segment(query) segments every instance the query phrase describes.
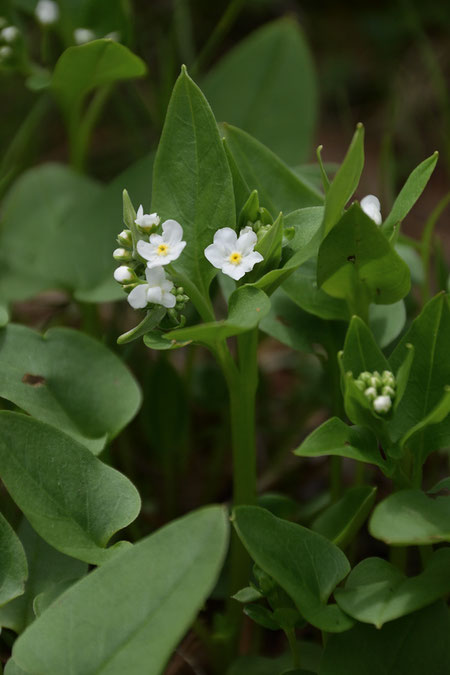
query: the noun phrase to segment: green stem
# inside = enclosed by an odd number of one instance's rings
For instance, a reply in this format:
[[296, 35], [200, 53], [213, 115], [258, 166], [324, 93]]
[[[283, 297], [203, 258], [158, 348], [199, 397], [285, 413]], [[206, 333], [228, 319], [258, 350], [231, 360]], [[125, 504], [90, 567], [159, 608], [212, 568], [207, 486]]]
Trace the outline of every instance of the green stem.
[[78, 106], [70, 118], [69, 127], [70, 162], [73, 168], [80, 172], [84, 170], [88, 146], [92, 131], [103, 109], [104, 104], [112, 89], [111, 85], [105, 85], [96, 91], [83, 117]]
[[224, 13], [212, 32], [210, 36], [193, 65], [191, 69], [191, 74], [195, 75], [204, 68], [210, 59], [214, 51], [231, 28], [234, 22], [245, 5], [245, 0], [230, 0]]
[[292, 627], [291, 629], [286, 629], [285, 632], [288, 641], [292, 656], [293, 662], [293, 668], [299, 669], [301, 666], [300, 654], [299, 649], [299, 644], [296, 638], [295, 631]]
[[431, 264], [430, 266], [432, 243], [434, 230], [436, 223], [444, 210], [450, 202], [450, 192], [448, 192], [440, 201], [432, 212], [425, 225], [422, 236], [421, 243], [421, 255], [424, 273], [424, 279], [422, 287], [422, 303], [425, 304], [430, 298], [432, 294], [431, 283]]

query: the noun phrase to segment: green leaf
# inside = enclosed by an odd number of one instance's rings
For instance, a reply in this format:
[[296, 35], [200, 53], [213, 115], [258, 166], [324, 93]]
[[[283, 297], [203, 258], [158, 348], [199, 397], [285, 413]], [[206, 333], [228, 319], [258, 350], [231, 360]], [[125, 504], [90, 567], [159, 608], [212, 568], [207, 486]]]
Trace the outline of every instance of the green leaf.
[[322, 319], [348, 321], [350, 317], [349, 309], [345, 301], [328, 295], [323, 289], [317, 287], [317, 268], [315, 260], [309, 260], [300, 266], [283, 284], [283, 288], [292, 300], [305, 311]]
[[28, 568], [24, 550], [20, 541], [12, 528], [1, 512], [0, 515], [0, 607], [8, 603], [15, 598], [23, 594], [24, 590], [24, 585], [28, 575]]
[[364, 128], [362, 124], [358, 124], [347, 153], [333, 180], [328, 189], [325, 201], [325, 209], [323, 223], [323, 234], [327, 235], [329, 232], [340, 219], [344, 208], [346, 204], [352, 196], [357, 188], [364, 164]]
[[0, 327], [4, 327], [9, 321], [9, 314], [8, 310], [6, 306], [0, 304]]
[[338, 635], [332, 635], [327, 641], [320, 667], [320, 675], [423, 675], [427, 673], [435, 675], [446, 675], [450, 670], [450, 653], [448, 636], [450, 629], [450, 614], [444, 603], [440, 602], [436, 604], [397, 620], [380, 629], [362, 624], [358, 624], [348, 632]]
[[317, 267], [317, 278], [319, 286], [330, 295], [337, 298], [345, 299], [353, 312], [364, 312], [370, 302], [383, 305], [394, 303], [400, 300], [408, 293], [410, 286], [410, 277], [409, 268], [391, 246], [378, 227], [361, 209], [358, 204], [353, 204], [322, 242], [319, 252]]
[[281, 212], [287, 213], [306, 207], [319, 206], [323, 204], [323, 198], [319, 191], [304, 182], [278, 157], [270, 150], [243, 130], [224, 123], [223, 128], [227, 145], [242, 176], [251, 191], [255, 189], [258, 190], [260, 204], [274, 214]]
[[390, 370], [389, 363], [378, 346], [370, 330], [364, 322], [357, 316], [353, 316], [350, 323], [345, 340], [342, 358], [342, 366], [345, 372], [351, 372], [355, 379], [364, 371], [372, 372], [378, 370], [380, 373], [385, 370]]
[[0, 608], [0, 625], [20, 634], [35, 618], [33, 604], [36, 596], [52, 590], [61, 583], [72, 583], [87, 573], [88, 567], [86, 563], [64, 555], [46, 543], [31, 527], [24, 518], [18, 528], [18, 534], [24, 548], [28, 565], [28, 577], [26, 581], [24, 594]]
[[214, 586], [226, 553], [228, 530], [227, 515], [222, 507], [214, 506], [199, 510], [173, 522], [142, 540], [130, 549], [117, 556], [73, 586], [45, 611], [14, 644], [13, 657], [19, 666], [29, 671], [30, 675], [60, 675], [65, 672], [74, 675], [95, 675], [100, 674], [119, 675], [160, 675], [169, 657], [192, 622]]
[[369, 325], [377, 343], [381, 349], [385, 348], [399, 336], [405, 325], [407, 316], [405, 304], [403, 300], [397, 302], [389, 305], [383, 305], [371, 304], [369, 308]]
[[229, 311], [227, 319], [219, 321], [195, 325], [171, 331], [165, 334], [166, 339], [171, 340], [184, 341], [189, 340], [209, 345], [214, 344], [218, 341], [246, 332], [256, 327], [262, 319], [266, 316], [270, 309], [270, 301], [264, 292], [250, 285], [244, 285], [235, 290], [229, 299]]
[[346, 457], [367, 463], [371, 463], [380, 467], [384, 472], [388, 467], [379, 450], [376, 438], [368, 428], [354, 426], [349, 426], [337, 417], [333, 417], [324, 423], [310, 434], [294, 452], [297, 456], [312, 457], [331, 455]]
[[119, 81], [143, 76], [146, 72], [146, 67], [144, 62], [123, 45], [110, 39], [99, 39], [80, 46], [69, 47], [61, 56], [56, 64], [52, 77], [51, 86], [55, 96], [61, 105], [66, 114], [71, 115], [81, 107], [82, 102], [88, 93], [100, 86], [109, 85]]
[[166, 308], [158, 306], [147, 312], [143, 320], [136, 326], [120, 336], [117, 340], [117, 344], [125, 344], [133, 341], [143, 336], [157, 327], [166, 314]]
[[420, 490], [412, 489], [399, 491], [391, 495], [377, 505], [370, 520], [369, 527], [371, 535], [391, 545], [418, 545], [433, 544], [444, 541], [450, 541], [450, 496], [429, 497]]
[[154, 331], [144, 335], [143, 341], [146, 346], [151, 349], [159, 350], [164, 351], [176, 349], [184, 347], [190, 344], [193, 342], [189, 339], [183, 341], [179, 341], [173, 338], [170, 341], [165, 338], [165, 334], [161, 332]]
[[[450, 304], [448, 295], [441, 293], [426, 304], [420, 315], [415, 320], [390, 357], [390, 361], [394, 370], [404, 361], [410, 344], [415, 348], [415, 352], [403, 397], [397, 408], [397, 413], [390, 426], [393, 437], [397, 439], [403, 438], [421, 463], [430, 452], [439, 448], [446, 447], [450, 444], [450, 418], [441, 407], [443, 403], [447, 405], [446, 387], [450, 385], [450, 363], [448, 357], [448, 346], [450, 342]], [[415, 426], [417, 432], [408, 440], [408, 435]], [[441, 413], [442, 421], [440, 421], [436, 413]]]
[[412, 208], [424, 190], [435, 167], [438, 159], [439, 153], [436, 151], [415, 168], [408, 178], [405, 184], [402, 188], [395, 201], [390, 213], [382, 225], [382, 231], [389, 239]]
[[125, 547], [125, 542], [120, 542], [109, 548], [105, 548], [112, 535], [129, 524], [137, 517], [140, 507], [140, 498], [132, 483], [116, 470], [104, 464], [83, 446], [64, 433], [50, 426], [22, 414], [2, 411], [0, 415], [0, 476], [12, 498], [38, 533], [52, 546], [64, 553], [93, 564], [100, 564], [116, 554], [117, 550]]
[[289, 17], [263, 25], [235, 47], [211, 70], [202, 83], [202, 87], [218, 119], [240, 127], [253, 135], [279, 155], [289, 164], [301, 163], [309, 158], [317, 113], [317, 86], [313, 63], [306, 41], [299, 25]]
[[243, 612], [253, 621], [260, 626], [269, 630], [279, 630], [280, 627], [273, 617], [273, 612], [261, 605], [249, 605], [243, 608]]
[[59, 327], [51, 329], [43, 336], [24, 326], [10, 324], [0, 331], [0, 366], [2, 373], [0, 384], [0, 396], [10, 401], [38, 419], [49, 423], [65, 432], [97, 454], [101, 451], [107, 441], [117, 435], [135, 415], [141, 403], [140, 391], [135, 380], [117, 356], [100, 343], [78, 331]]
[[334, 605], [327, 605], [328, 598], [340, 581], [348, 574], [350, 567], [347, 559], [340, 549], [323, 537], [299, 525], [277, 518], [264, 509], [258, 507], [243, 506], [235, 508], [233, 522], [242, 542], [258, 566], [268, 574], [290, 595], [302, 616], [313, 625], [326, 631], [335, 632], [347, 630], [353, 622]]
[[208, 293], [209, 284], [217, 271], [205, 258], [204, 250], [213, 240], [214, 233], [222, 227], [235, 227], [235, 209], [231, 174], [213, 114], [201, 91], [189, 77], [184, 67], [174, 87], [155, 161], [154, 172], [152, 210], [158, 212], [162, 220], [175, 219], [182, 225], [187, 244], [180, 258], [172, 264], [176, 276], [204, 319], [211, 318]]
[[336, 590], [335, 597], [342, 610], [359, 621], [366, 623], [373, 623], [378, 629], [385, 623], [411, 613], [434, 602], [450, 593], [450, 548], [443, 548], [434, 552], [422, 573], [409, 579], [395, 566], [380, 558], [366, 558], [354, 568], [347, 579], [344, 588]]
[[359, 486], [346, 491], [343, 497], [326, 509], [311, 525], [311, 529], [324, 536], [338, 546], [345, 548], [354, 538], [368, 516], [374, 503], [377, 487]]
[[312, 352], [313, 348], [311, 342], [311, 328], [314, 329], [314, 324], [311, 320], [311, 316], [301, 310], [288, 296], [280, 287], [271, 297], [271, 307], [270, 311], [260, 323], [260, 329], [267, 334], [285, 344], [293, 349], [304, 352]]

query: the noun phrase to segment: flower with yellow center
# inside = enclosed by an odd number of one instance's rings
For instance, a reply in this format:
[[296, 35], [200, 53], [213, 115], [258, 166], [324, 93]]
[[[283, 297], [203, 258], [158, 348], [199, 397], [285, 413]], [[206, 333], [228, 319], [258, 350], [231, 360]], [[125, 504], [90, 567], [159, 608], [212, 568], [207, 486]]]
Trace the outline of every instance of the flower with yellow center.
[[148, 261], [147, 266], [149, 269], [169, 264], [178, 258], [186, 245], [186, 241], [182, 241], [183, 234], [183, 230], [180, 224], [174, 220], [167, 220], [162, 225], [162, 235], [156, 234], [151, 234], [149, 242], [139, 240], [137, 244], [137, 250], [140, 256]]
[[204, 252], [207, 259], [213, 266], [219, 269], [225, 274], [236, 280], [241, 279], [245, 274], [253, 269], [254, 265], [263, 260], [263, 256], [259, 253], [253, 250], [257, 242], [257, 237], [252, 228], [248, 226], [242, 229], [238, 237], [236, 232], [230, 228], [221, 228], [215, 233], [213, 243], [206, 248]]

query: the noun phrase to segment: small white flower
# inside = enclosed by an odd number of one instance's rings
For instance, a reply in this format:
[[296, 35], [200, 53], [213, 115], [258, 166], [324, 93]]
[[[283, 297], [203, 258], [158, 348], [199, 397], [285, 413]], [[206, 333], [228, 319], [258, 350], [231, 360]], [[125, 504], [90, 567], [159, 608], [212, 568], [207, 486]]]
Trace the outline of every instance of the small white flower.
[[262, 261], [263, 257], [260, 253], [253, 251], [257, 241], [257, 236], [251, 228], [248, 226], [241, 230], [239, 238], [234, 230], [228, 227], [222, 228], [217, 231], [214, 236], [213, 243], [206, 248], [204, 252], [206, 258], [213, 266], [219, 269], [225, 274], [236, 280], [241, 279], [245, 274], [253, 269], [254, 265]]
[[124, 248], [118, 248], [113, 251], [113, 258], [117, 261], [131, 261], [132, 259], [132, 253]]
[[135, 222], [143, 232], [150, 232], [154, 227], [159, 225], [160, 219], [157, 213], [149, 214], [144, 214], [142, 205], [140, 205], [137, 212], [137, 216]]
[[12, 55], [13, 53], [13, 49], [12, 51], [11, 47], [5, 45], [0, 47], [0, 61], [9, 59]]
[[20, 31], [19, 30], [16, 26], [11, 25], [6, 27], [1, 30], [0, 34], [0, 38], [4, 41], [8, 43], [11, 43], [15, 41], [19, 35]]
[[382, 218], [380, 209], [381, 207], [379, 199], [374, 195], [366, 195], [360, 202], [361, 209], [378, 225], [381, 225], [382, 221]]
[[57, 3], [52, 0], [39, 0], [36, 6], [35, 11], [35, 15], [39, 22], [44, 25], [49, 25], [53, 24], [57, 22], [59, 18], [59, 7]]
[[177, 259], [180, 255], [186, 245], [186, 241], [182, 241], [183, 230], [180, 224], [174, 220], [167, 220], [162, 225], [162, 235], [156, 234], [151, 234], [149, 243], [142, 240], [138, 241], [137, 246], [137, 251], [142, 257], [148, 261], [147, 268], [153, 268], [168, 264]]
[[124, 265], [117, 268], [114, 272], [114, 278], [117, 282], [121, 283], [125, 283], [133, 281], [135, 279], [135, 275], [132, 269]]
[[167, 279], [163, 268], [159, 267], [151, 268], [147, 267], [145, 273], [147, 283], [138, 285], [132, 290], [128, 296], [128, 302], [134, 309], [145, 308], [148, 303], [152, 303], [159, 304], [167, 308], [173, 308], [176, 303], [176, 297], [170, 292], [174, 286], [173, 282]]
[[86, 28], [78, 28], [74, 30], [74, 40], [77, 45], [81, 45], [89, 42], [95, 40], [96, 36], [94, 32], [90, 29]]
[[373, 401], [373, 405], [375, 412], [380, 413], [387, 413], [390, 409], [392, 405], [391, 397], [384, 395], [378, 397]]

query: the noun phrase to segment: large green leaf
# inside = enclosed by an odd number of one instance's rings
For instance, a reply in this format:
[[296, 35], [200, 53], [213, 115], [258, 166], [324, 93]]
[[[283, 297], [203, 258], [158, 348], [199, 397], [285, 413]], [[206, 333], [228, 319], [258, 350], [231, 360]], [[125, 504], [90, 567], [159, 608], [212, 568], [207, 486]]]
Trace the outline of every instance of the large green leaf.
[[434, 152], [431, 156], [418, 165], [410, 175], [399, 193], [389, 214], [382, 226], [382, 230], [389, 239], [392, 234], [409, 212], [420, 196], [425, 188], [438, 160], [438, 152]]
[[331, 455], [346, 457], [367, 463], [375, 464], [386, 472], [387, 466], [379, 450], [376, 438], [368, 428], [348, 425], [338, 418], [333, 416], [310, 434], [294, 452], [297, 456], [312, 457]]
[[413, 489], [399, 491], [391, 495], [376, 506], [369, 523], [369, 529], [372, 536], [392, 545], [415, 545], [432, 544], [444, 541], [450, 541], [450, 496], [429, 497], [420, 490]]
[[329, 187], [325, 201], [325, 209], [323, 223], [323, 234], [327, 235], [328, 233], [341, 218], [344, 207], [354, 193], [358, 185], [364, 164], [364, 129], [362, 125], [358, 124], [354, 135], [346, 155], [332, 182]]
[[271, 307], [270, 311], [260, 323], [260, 329], [267, 334], [294, 349], [299, 351], [308, 352], [313, 352], [312, 339], [314, 332], [314, 319], [309, 315], [298, 307], [287, 295], [282, 288], [278, 288], [271, 297]]
[[213, 240], [214, 233], [221, 227], [235, 227], [235, 209], [231, 174], [215, 120], [211, 110], [202, 93], [183, 69], [174, 87], [155, 161], [154, 172], [152, 210], [158, 212], [162, 220], [175, 219], [182, 225], [187, 244], [181, 256], [173, 265], [176, 275], [204, 318], [210, 314], [207, 298], [209, 285], [216, 272], [215, 268], [205, 259], [204, 250]]
[[270, 307], [270, 301], [264, 292], [253, 286], [245, 285], [235, 290], [230, 297], [229, 304], [229, 311], [227, 319], [219, 321], [195, 325], [165, 333], [166, 340], [175, 340], [179, 342], [184, 342], [188, 340], [211, 345], [223, 339], [246, 332], [256, 327], [269, 311]]
[[116, 435], [135, 415], [140, 405], [141, 397], [137, 384], [119, 358], [100, 343], [78, 331], [60, 327], [51, 329], [43, 336], [24, 326], [10, 324], [0, 331], [0, 366], [2, 373], [0, 384], [0, 396], [10, 401], [38, 419], [47, 422], [64, 431], [96, 453], [100, 452], [107, 441]]
[[137, 517], [140, 507], [140, 498], [132, 483], [116, 470], [104, 464], [83, 446], [64, 433], [48, 425], [22, 414], [2, 411], [0, 415], [0, 476], [9, 493], [36, 531], [52, 546], [64, 553], [93, 564], [101, 564], [127, 545], [122, 541], [109, 548], [105, 548], [112, 535], [129, 524]]
[[390, 370], [389, 363], [378, 346], [370, 330], [364, 322], [359, 317], [354, 316], [351, 320], [346, 336], [342, 358], [342, 365], [346, 373], [350, 371], [355, 379], [364, 371], [372, 372], [378, 370], [380, 373], [385, 370]]
[[[394, 370], [404, 361], [409, 343], [415, 347], [415, 355], [412, 363], [406, 388], [395, 417], [390, 426], [393, 437], [399, 439], [405, 436], [415, 426], [417, 431], [406, 443], [413, 451], [419, 462], [423, 461], [428, 454], [434, 450], [448, 446], [450, 442], [450, 416], [445, 414], [443, 419], [429, 417], [441, 403], [450, 382], [450, 362], [448, 356], [448, 350], [450, 342], [450, 302], [448, 294], [441, 293], [431, 300], [423, 309], [390, 357], [390, 361]], [[422, 421], [426, 423], [416, 427]]]
[[317, 286], [317, 267], [316, 260], [311, 259], [299, 267], [283, 284], [283, 288], [292, 300], [305, 311], [322, 319], [329, 320], [337, 320], [348, 321], [350, 317], [350, 312], [346, 302], [344, 300], [333, 297]]
[[64, 673], [75, 675], [124, 675], [160, 675], [171, 653], [190, 625], [214, 586], [226, 552], [228, 531], [227, 516], [222, 507], [214, 506], [202, 509], [173, 522], [142, 540], [129, 550], [117, 556], [70, 588], [33, 623], [14, 644], [13, 657], [16, 663], [32, 675], [60, 675]]
[[340, 549], [320, 535], [299, 525], [278, 518], [260, 507], [241, 506], [235, 509], [233, 521], [240, 538], [257, 565], [273, 578], [292, 598], [301, 614], [313, 625], [326, 631], [335, 632], [346, 630], [352, 625], [352, 620], [339, 610], [335, 604], [328, 605], [327, 601], [337, 585], [351, 570], [347, 559]]
[[48, 545], [31, 527], [24, 518], [17, 532], [25, 550], [28, 567], [28, 576], [25, 586], [25, 592], [19, 597], [0, 608], [0, 625], [13, 630], [17, 633], [21, 633], [35, 618], [33, 607], [34, 600], [38, 595], [53, 589], [62, 582], [68, 583], [73, 582], [88, 572], [88, 567], [86, 563], [65, 555]]
[[325, 238], [319, 250], [317, 269], [317, 277], [319, 286], [330, 295], [337, 298], [345, 299], [353, 312], [366, 311], [370, 302], [378, 304], [390, 304], [399, 301], [408, 293], [410, 286], [410, 277], [409, 268], [391, 246], [374, 221], [363, 212], [358, 204], [353, 204]]
[[448, 636], [450, 629], [450, 614], [444, 603], [438, 603], [395, 621], [380, 629], [362, 624], [358, 624], [348, 632], [338, 635], [332, 635], [327, 641], [319, 672], [322, 675], [446, 675], [450, 672], [450, 652]]
[[257, 140], [242, 130], [227, 124], [223, 125], [226, 143], [239, 170], [250, 190], [258, 189], [260, 204], [275, 216], [281, 211], [285, 213], [307, 207], [323, 205], [323, 198], [319, 191], [304, 182], [278, 157], [270, 150]]
[[23, 547], [19, 539], [4, 516], [0, 512], [0, 611], [2, 606], [24, 593], [24, 584], [28, 575], [27, 563]]
[[70, 116], [80, 107], [86, 95], [98, 87], [112, 84], [119, 81], [143, 76], [146, 72], [146, 67], [144, 62], [123, 45], [110, 39], [99, 39], [80, 46], [69, 47], [61, 56], [56, 64], [52, 77], [51, 86], [53, 92], [66, 114]]
[[346, 581], [344, 589], [336, 589], [335, 596], [340, 607], [347, 613], [359, 621], [366, 623], [373, 623], [378, 629], [385, 623], [411, 613], [434, 602], [450, 593], [450, 548], [443, 548], [433, 553], [422, 574], [408, 578], [395, 566], [380, 558], [366, 558], [353, 569]]
[[317, 88], [313, 64], [309, 50], [299, 25], [293, 19], [285, 18], [265, 25], [253, 33], [234, 48], [211, 70], [201, 84], [218, 120], [240, 127], [250, 133], [277, 153], [289, 164], [298, 164], [308, 159], [314, 134], [317, 110]]
[[329, 507], [313, 521], [311, 528], [331, 541], [342, 548], [345, 548], [353, 539], [367, 518], [372, 508], [375, 498], [377, 488], [368, 486], [358, 486], [346, 491], [343, 497]]

